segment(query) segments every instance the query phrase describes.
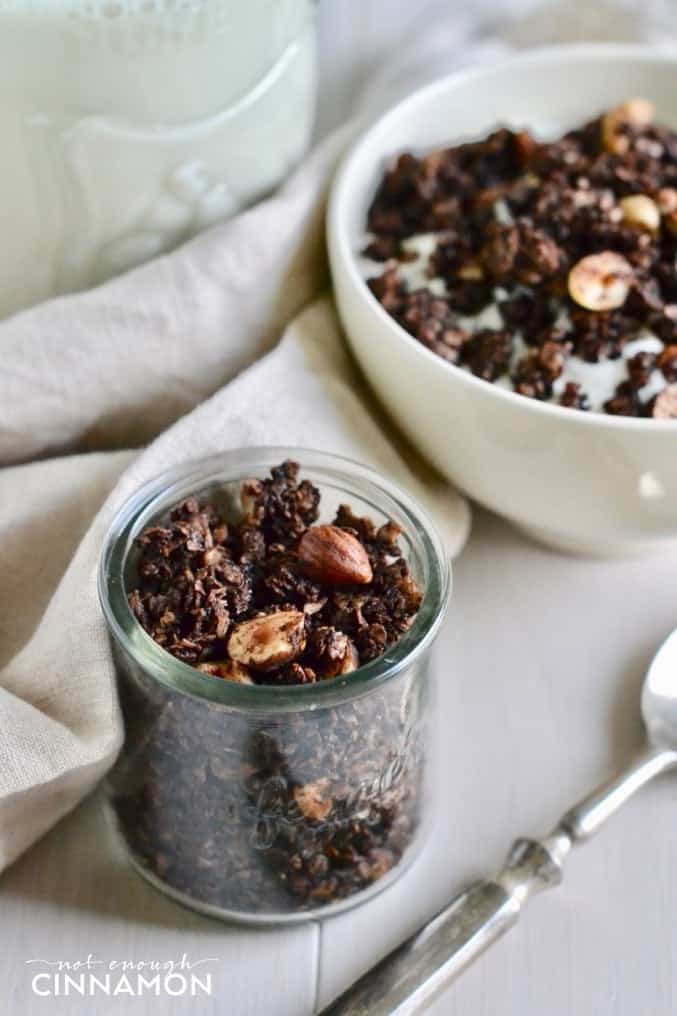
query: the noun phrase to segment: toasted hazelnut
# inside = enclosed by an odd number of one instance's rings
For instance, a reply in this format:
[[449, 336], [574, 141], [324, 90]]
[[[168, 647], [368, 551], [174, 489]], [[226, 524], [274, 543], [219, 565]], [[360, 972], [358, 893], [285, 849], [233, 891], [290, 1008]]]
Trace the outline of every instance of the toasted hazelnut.
[[648, 126], [653, 120], [655, 109], [653, 104], [647, 100], [640, 98], [633, 98], [609, 111], [602, 117], [601, 126], [601, 133], [602, 145], [606, 151], [615, 154], [621, 155], [627, 152], [630, 146], [630, 140], [621, 129], [624, 125], [639, 129]]
[[360, 663], [358, 651], [352, 641], [348, 640], [348, 644], [346, 648], [346, 652], [344, 656], [336, 676], [348, 674], [359, 668]]
[[253, 522], [261, 519], [263, 514], [263, 508], [261, 502], [261, 496], [263, 489], [263, 483], [258, 479], [254, 478], [246, 481], [242, 486], [240, 494], [241, 507], [244, 518]]
[[213, 546], [205, 551], [203, 557], [203, 562], [204, 566], [214, 568], [220, 567], [229, 560], [225, 549], [221, 546]]
[[571, 298], [579, 305], [591, 311], [608, 311], [622, 306], [628, 295], [633, 274], [631, 265], [624, 257], [612, 251], [603, 252], [586, 256], [576, 263], [571, 269], [568, 276], [568, 288]]
[[668, 187], [658, 189], [656, 196], [656, 202], [661, 214], [669, 214], [677, 211], [677, 189]]
[[226, 660], [222, 661], [212, 661], [199, 664], [197, 669], [203, 672], [219, 678], [240, 684], [251, 685], [254, 683], [247, 668], [241, 664], [233, 660]]
[[660, 226], [660, 211], [658, 206], [648, 195], [640, 194], [634, 194], [621, 199], [620, 204], [623, 215], [623, 222], [651, 232], [656, 232]]
[[306, 818], [317, 821], [323, 821], [332, 809], [332, 797], [324, 796], [329, 783], [327, 778], [323, 777], [311, 783], [294, 788], [293, 795], [298, 808]]
[[458, 277], [464, 281], [482, 281], [485, 277], [485, 273], [482, 265], [474, 261], [470, 261], [465, 264], [460, 266], [457, 273]]
[[615, 111], [618, 117], [625, 122], [637, 127], [648, 126], [653, 120], [655, 113], [655, 106], [651, 101], [640, 97], [634, 97], [617, 107]]
[[228, 653], [233, 660], [255, 670], [268, 670], [294, 660], [305, 649], [305, 616], [303, 612], [294, 610], [286, 610], [256, 617], [235, 626], [228, 641]]
[[673, 419], [677, 418], [677, 382], [666, 386], [661, 392], [659, 392], [656, 396], [651, 407], [651, 415], [656, 419]]
[[352, 641], [343, 632], [337, 632], [330, 652], [322, 658], [323, 667], [321, 677], [326, 678], [332, 678], [350, 673], [359, 667], [359, 656], [356, 648]]
[[332, 585], [367, 584], [372, 581], [373, 573], [366, 550], [356, 537], [346, 531], [331, 525], [319, 525], [308, 528], [299, 541], [298, 550], [298, 557], [305, 573], [316, 581]]

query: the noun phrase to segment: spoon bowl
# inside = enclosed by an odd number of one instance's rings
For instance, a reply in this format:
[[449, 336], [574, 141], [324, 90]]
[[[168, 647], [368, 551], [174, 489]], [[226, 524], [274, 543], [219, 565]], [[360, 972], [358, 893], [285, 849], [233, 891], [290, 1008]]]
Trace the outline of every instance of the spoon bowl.
[[641, 710], [650, 743], [657, 748], [677, 750], [677, 628], [668, 637], [659, 648], [646, 674], [641, 697]]

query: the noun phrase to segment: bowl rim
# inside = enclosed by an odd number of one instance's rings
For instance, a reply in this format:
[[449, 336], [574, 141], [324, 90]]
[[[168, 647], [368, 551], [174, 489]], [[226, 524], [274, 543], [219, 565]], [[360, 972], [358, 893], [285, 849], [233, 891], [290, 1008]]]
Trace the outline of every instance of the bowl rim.
[[592, 426], [646, 433], [677, 433], [677, 420], [661, 420], [623, 416], [573, 409], [529, 398], [484, 380], [443, 359], [421, 344], [393, 319], [371, 293], [359, 268], [356, 252], [352, 249], [348, 232], [346, 211], [354, 201], [352, 179], [355, 169], [365, 158], [375, 136], [386, 130], [388, 125], [439, 95], [469, 83], [508, 71], [512, 68], [581, 60], [593, 63], [626, 61], [657, 65], [673, 65], [677, 73], [677, 48], [658, 50], [647, 44], [580, 43], [542, 46], [503, 58], [489, 67], [473, 66], [449, 73], [413, 91], [370, 122], [342, 158], [330, 189], [326, 218], [327, 235], [332, 275], [336, 273], [336, 261], [345, 269], [352, 288], [365, 307], [387, 328], [389, 334], [439, 369], [449, 372], [456, 381], [489, 398], [491, 392], [508, 406], [566, 421], [573, 426]]

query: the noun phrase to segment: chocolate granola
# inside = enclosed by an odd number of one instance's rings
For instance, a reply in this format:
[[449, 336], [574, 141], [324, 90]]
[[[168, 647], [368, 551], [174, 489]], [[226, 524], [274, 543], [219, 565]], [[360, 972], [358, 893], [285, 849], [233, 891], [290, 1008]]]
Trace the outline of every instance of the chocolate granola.
[[390, 521], [378, 527], [369, 518], [357, 517], [343, 504], [330, 525], [317, 525], [321, 493], [308, 480], [299, 480], [299, 463], [288, 461], [271, 470], [270, 478], [249, 480], [242, 488], [242, 518], [226, 522], [214, 505], [191, 497], [172, 510], [168, 525], [148, 527], [139, 537], [138, 583], [128, 596], [132, 612], [150, 636], [173, 656], [215, 677], [255, 684], [304, 684], [329, 679], [356, 669], [362, 663], [375, 659], [396, 642], [411, 624], [421, 602], [421, 593], [398, 546], [399, 527]]
[[482, 378], [532, 398], [582, 410], [590, 408], [612, 414], [672, 418], [673, 399], [661, 392], [676, 380], [674, 348], [677, 342], [677, 132], [653, 122], [653, 106], [644, 99], [632, 99], [550, 142], [541, 142], [524, 130], [498, 129], [484, 139], [422, 154], [403, 153], [385, 172], [368, 211], [366, 258], [384, 263], [381, 273], [367, 280], [372, 293], [406, 330], [436, 354]]
[[[255, 711], [184, 694], [156, 680], [117, 646], [115, 651], [126, 734], [124, 749], [108, 783], [117, 824], [139, 867], [188, 900], [240, 916], [293, 914], [334, 904], [366, 890], [393, 871], [411, 847], [419, 827], [424, 775], [425, 663], [421, 660], [375, 688], [364, 687], [352, 698], [303, 709], [303, 689], [296, 708], [281, 712], [272, 698]], [[399, 528], [390, 521], [378, 526], [341, 505], [330, 524], [319, 524], [320, 491], [300, 478], [298, 464], [285, 461], [265, 479], [248, 481], [242, 488], [240, 518], [225, 518], [215, 502], [191, 498], [178, 505], [166, 520], [141, 532], [129, 603], [142, 626], [168, 653], [202, 671], [206, 679], [260, 685], [260, 695], [271, 695], [271, 686], [333, 682], [391, 647], [409, 627], [422, 598], [398, 546]]]

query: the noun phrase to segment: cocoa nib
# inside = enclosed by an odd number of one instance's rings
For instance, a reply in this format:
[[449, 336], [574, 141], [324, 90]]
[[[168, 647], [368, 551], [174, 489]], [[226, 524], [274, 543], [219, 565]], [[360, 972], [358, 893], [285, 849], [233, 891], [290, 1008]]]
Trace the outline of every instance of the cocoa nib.
[[629, 383], [635, 388], [639, 389], [645, 386], [648, 382], [654, 369], [656, 362], [656, 356], [650, 352], [644, 351], [636, 354], [628, 360], [627, 365], [629, 379]]
[[515, 391], [533, 398], [546, 399], [552, 395], [553, 382], [561, 375], [570, 346], [567, 342], [547, 340], [538, 349], [531, 352], [518, 363], [513, 379]]
[[530, 218], [521, 218], [513, 225], [492, 225], [488, 231], [488, 237], [480, 253], [481, 260], [487, 271], [496, 282], [521, 283], [525, 285], [537, 285], [556, 275], [564, 268], [566, 261], [564, 252], [547, 232], [535, 226]]
[[548, 328], [554, 324], [555, 316], [550, 305], [550, 300], [547, 294], [522, 288], [499, 303], [499, 310], [505, 326], [513, 331], [519, 331], [527, 343], [532, 344], [537, 342], [540, 335]]
[[612, 415], [639, 416], [643, 415], [643, 407], [637, 389], [629, 380], [618, 385], [614, 396], [605, 403], [604, 407], [606, 412]]
[[312, 483], [299, 477], [299, 464], [288, 461], [272, 469], [269, 478], [247, 480], [241, 488], [241, 518], [225, 520], [215, 505], [190, 497], [172, 510], [165, 525], [148, 526], [138, 539], [137, 584], [128, 597], [131, 610], [146, 632], [173, 656], [215, 677], [240, 683], [303, 684], [347, 674], [393, 645], [407, 629], [420, 606], [421, 594], [399, 549], [399, 528], [390, 521], [377, 528], [370, 519], [354, 515], [349, 506], [341, 505], [331, 525], [317, 525], [321, 493]]
[[590, 406], [588, 397], [580, 385], [574, 382], [568, 382], [565, 386], [558, 400], [560, 405], [566, 408], [573, 408], [583, 410], [588, 410]]

